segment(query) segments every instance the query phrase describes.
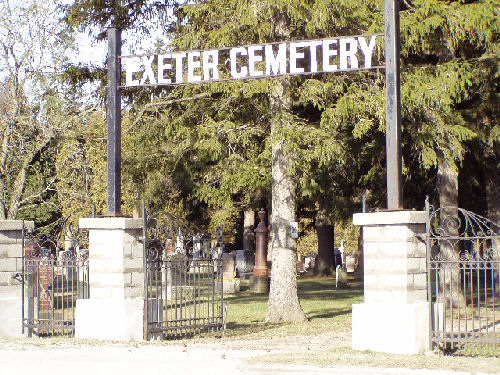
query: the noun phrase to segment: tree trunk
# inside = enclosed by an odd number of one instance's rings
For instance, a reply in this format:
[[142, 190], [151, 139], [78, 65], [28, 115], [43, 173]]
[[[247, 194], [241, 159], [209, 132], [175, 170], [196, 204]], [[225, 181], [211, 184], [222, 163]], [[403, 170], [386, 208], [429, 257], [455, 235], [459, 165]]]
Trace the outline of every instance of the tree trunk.
[[[440, 207], [440, 225], [446, 232], [445, 236], [458, 236], [458, 229], [446, 224], [458, 219], [458, 171], [455, 165], [443, 158], [438, 161], [438, 177], [437, 181]], [[443, 298], [442, 302], [448, 305], [459, 306], [465, 306], [465, 301], [462, 289], [460, 270], [458, 266], [459, 258], [459, 241], [454, 240], [450, 241], [440, 241], [440, 251], [444, 258], [453, 261], [442, 263], [439, 273], [439, 282], [440, 294]]]
[[[7, 200], [6, 184], [7, 164], [9, 150], [12, 147], [11, 142], [11, 137], [14, 126], [14, 120], [10, 121], [7, 125], [3, 133], [2, 148], [0, 158], [0, 219], [5, 220], [8, 214], [7, 205], [8, 205]], [[14, 112], [14, 119], [18, 114], [18, 108], [17, 101], [14, 100], [15, 109]]]
[[12, 220], [16, 219], [17, 217], [25, 189], [28, 176], [29, 170], [36, 162], [40, 160], [42, 153], [49, 147], [52, 142], [54, 138], [50, 137], [43, 141], [43, 143], [39, 145], [39, 147], [30, 154], [25, 157], [22, 166], [19, 171], [14, 181], [10, 201], [10, 205], [7, 216], [7, 219]]
[[327, 209], [323, 201], [320, 200], [319, 205], [320, 205], [316, 219], [316, 226], [318, 245], [318, 253], [315, 264], [315, 273], [319, 275], [331, 275], [334, 271], [334, 226], [327, 214]]
[[251, 209], [245, 209], [243, 213], [244, 215], [244, 220], [243, 243], [243, 249], [249, 251], [255, 251], [255, 236], [254, 232], [255, 226], [255, 212]]
[[284, 150], [284, 139], [276, 139], [278, 130], [290, 126], [291, 107], [292, 105], [288, 78], [275, 78], [270, 85], [270, 109], [274, 116], [271, 122], [271, 136], [274, 140], [272, 148], [272, 228], [272, 272], [268, 306], [266, 317], [266, 322], [280, 322], [305, 321], [305, 315], [300, 305], [297, 294], [296, 265], [297, 259], [296, 240], [290, 237], [290, 223], [296, 220], [296, 189], [293, 177], [287, 174], [288, 160]]

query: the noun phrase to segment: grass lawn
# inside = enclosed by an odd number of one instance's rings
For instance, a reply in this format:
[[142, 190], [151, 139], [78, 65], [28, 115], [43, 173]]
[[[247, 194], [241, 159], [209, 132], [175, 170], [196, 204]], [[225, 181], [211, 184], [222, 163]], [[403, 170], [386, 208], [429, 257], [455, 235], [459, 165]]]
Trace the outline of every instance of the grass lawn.
[[[335, 289], [335, 279], [312, 278], [298, 280], [300, 302], [309, 321], [301, 323], [264, 324], [268, 296], [249, 293], [247, 283], [242, 283], [242, 292], [224, 299], [230, 303], [229, 308], [226, 338], [230, 340], [260, 339], [267, 338], [271, 341], [289, 336], [317, 336], [324, 333], [343, 332], [350, 336], [352, 304], [363, 302], [362, 282], [350, 282], [348, 289]], [[480, 356], [445, 356], [437, 353], [428, 355], [396, 355], [366, 351], [361, 352], [352, 350], [350, 344], [346, 345], [341, 343], [333, 348], [304, 347], [300, 350], [260, 356], [249, 361], [257, 364], [300, 364], [321, 366], [334, 365], [428, 369], [445, 369], [449, 370], [494, 373], [500, 373], [500, 358]], [[290, 338], [291, 347], [295, 338]]]
[[264, 323], [267, 306], [268, 296], [263, 294], [255, 294], [248, 291], [248, 281], [242, 280], [242, 291], [237, 294], [225, 297], [225, 301], [229, 303], [226, 337], [239, 337], [244, 336], [250, 338], [273, 337], [280, 337], [292, 335], [315, 335], [326, 332], [351, 330], [351, 307], [353, 303], [361, 303], [363, 299], [361, 282], [352, 282], [349, 288], [343, 289], [335, 289], [335, 279], [317, 278], [298, 280], [299, 296], [300, 302], [309, 321], [301, 323], [268, 324]]
[[[201, 346], [227, 350], [260, 350], [261, 355], [248, 359], [249, 366], [272, 365], [307, 365], [324, 366], [333, 365], [428, 369], [444, 369], [448, 370], [490, 373], [500, 373], [500, 350], [496, 357], [474, 356], [445, 356], [440, 354], [420, 355], [396, 355], [366, 351], [362, 352], [352, 350], [350, 341], [351, 333], [351, 314], [352, 304], [363, 302], [362, 283], [351, 281], [347, 289], [335, 289], [335, 279], [316, 278], [298, 279], [299, 297], [308, 321], [299, 323], [268, 324], [264, 322], [267, 306], [268, 295], [249, 293], [247, 280], [242, 282], [242, 291], [236, 294], [225, 296], [225, 302], [229, 302], [226, 334], [224, 339], [217, 338], [212, 334], [202, 335], [189, 339], [145, 342], [140, 344], [145, 346], [168, 345]], [[24, 346], [29, 345], [40, 346], [107, 345], [103, 342], [57, 337], [42, 339], [0, 339], [0, 344], [9, 342]], [[110, 346], [118, 344], [110, 342]]]

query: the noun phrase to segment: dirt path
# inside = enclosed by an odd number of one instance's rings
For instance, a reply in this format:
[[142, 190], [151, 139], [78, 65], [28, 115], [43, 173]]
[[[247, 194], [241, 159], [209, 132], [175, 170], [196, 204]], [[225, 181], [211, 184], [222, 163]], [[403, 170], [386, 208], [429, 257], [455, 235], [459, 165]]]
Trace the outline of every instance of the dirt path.
[[446, 371], [421, 371], [401, 369], [388, 369], [361, 367], [337, 366], [329, 366], [323, 367], [313, 366], [248, 364], [245, 360], [251, 357], [257, 357], [269, 352], [255, 349], [250, 350], [214, 349], [205, 347], [161, 346], [94, 346], [63, 348], [47, 347], [33, 347], [20, 349], [0, 349], [0, 363], [1, 373], [53, 375], [57, 374], [88, 375], [107, 374], [133, 375], [158, 373], [218, 375], [225, 374], [237, 375], [242, 374], [456, 374], [460, 374]]
[[247, 339], [243, 340], [231, 338], [211, 343], [198, 343], [190, 344], [194, 347], [211, 347], [214, 345], [219, 348], [229, 350], [253, 350], [276, 353], [288, 353], [310, 351], [316, 351], [332, 349], [336, 347], [347, 346], [351, 346], [351, 331], [337, 332], [312, 336], [297, 336], [275, 337], [263, 339]]
[[133, 344], [69, 339], [32, 339], [0, 340], [0, 374], [28, 374], [51, 375], [68, 373], [74, 375], [95, 375], [104, 374], [137, 375], [159, 373], [216, 375], [265, 374], [356, 374], [377, 375], [381, 374], [424, 375], [462, 375], [480, 372], [457, 372], [442, 370], [414, 370], [398, 368], [363, 367], [338, 365], [330, 366], [312, 366], [292, 364], [274, 364], [259, 362], [259, 358], [274, 354], [298, 355], [308, 351], [312, 353], [341, 346], [350, 346], [350, 332], [342, 332], [310, 336], [277, 337], [270, 339], [241, 340], [232, 338], [196, 342], [192, 341], [176, 342], [154, 342]]

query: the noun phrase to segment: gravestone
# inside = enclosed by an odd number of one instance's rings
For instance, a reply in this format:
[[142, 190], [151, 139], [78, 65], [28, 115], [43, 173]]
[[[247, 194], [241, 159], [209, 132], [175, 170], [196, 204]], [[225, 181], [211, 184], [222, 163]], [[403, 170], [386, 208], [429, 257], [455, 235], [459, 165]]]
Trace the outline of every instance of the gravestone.
[[346, 270], [339, 265], [337, 265], [336, 268], [336, 288], [343, 288], [347, 287], [347, 274]]
[[212, 259], [216, 259], [221, 258], [223, 253], [224, 253], [224, 247], [222, 246], [214, 246], [216, 247], [211, 247], [209, 251], [211, 255]]
[[203, 236], [201, 239], [201, 250], [204, 258], [208, 258], [212, 255], [211, 248], [211, 239], [207, 235], [203, 235]]
[[313, 255], [306, 255], [304, 258], [304, 271], [307, 272], [312, 270], [315, 268], [315, 264], [317, 255], [315, 254], [311, 254]]
[[186, 254], [186, 252], [184, 244], [184, 236], [180, 228], [179, 227], [178, 233], [176, 237], [176, 243], [175, 252], [181, 254]]
[[231, 253], [224, 253], [222, 256], [222, 267], [223, 277], [226, 279], [234, 279], [236, 276], [234, 255]]
[[193, 259], [198, 259], [202, 258], [202, 247], [201, 234], [196, 234], [198, 235], [194, 235], [192, 239], [193, 241]]
[[165, 240], [165, 244], [166, 254], [167, 257], [173, 255], [175, 252], [175, 243], [173, 239], [169, 238]]
[[347, 255], [346, 257], [345, 255], [345, 261], [346, 269], [348, 273], [353, 273], [356, 271], [357, 265], [357, 261], [356, 257], [351, 255]]
[[255, 255], [253, 251], [245, 250], [236, 250], [236, 266], [237, 276], [241, 279], [248, 279], [252, 274], [255, 261]]
[[334, 250], [335, 258], [335, 266], [340, 265], [343, 267], [345, 266], [345, 262], [344, 251], [345, 251], [344, 244], [344, 240], [341, 240], [341, 242], [339, 247], [335, 252]]
[[257, 213], [260, 221], [257, 227], [254, 231], [256, 235], [255, 265], [253, 268], [252, 276], [250, 276], [250, 291], [256, 293], [269, 293], [269, 284], [270, 280], [269, 275], [269, 270], [267, 266], [267, 238], [269, 231], [265, 223], [265, 219], [266, 213], [264, 209], [262, 209]]
[[54, 285], [54, 281], [55, 276], [54, 271], [54, 266], [53, 260], [45, 259], [40, 262], [38, 269], [38, 299], [38, 319], [46, 319], [50, 318], [51, 313], [53, 305], [52, 294]]
[[197, 234], [192, 237], [193, 243], [193, 260], [190, 264], [189, 272], [193, 273], [198, 272], [200, 272], [200, 267], [199, 262], [196, 262], [199, 260], [203, 258], [202, 247], [201, 234]]
[[296, 265], [296, 271], [299, 275], [300, 274], [304, 273], [304, 261], [302, 260], [303, 261], [298, 261]]
[[226, 293], [234, 293], [240, 291], [240, 279], [236, 277], [235, 256], [231, 253], [222, 253], [222, 270], [223, 292]]

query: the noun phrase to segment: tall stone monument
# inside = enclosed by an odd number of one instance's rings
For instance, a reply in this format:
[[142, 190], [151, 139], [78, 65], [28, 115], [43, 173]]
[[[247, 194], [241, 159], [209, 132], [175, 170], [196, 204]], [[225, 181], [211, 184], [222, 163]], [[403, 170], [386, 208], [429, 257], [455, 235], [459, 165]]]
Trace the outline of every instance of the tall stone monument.
[[254, 231], [256, 235], [256, 242], [255, 265], [253, 269], [253, 274], [250, 278], [250, 291], [258, 293], [268, 293], [269, 289], [269, 281], [267, 263], [267, 240], [268, 230], [264, 222], [266, 213], [263, 208], [257, 213], [260, 221], [257, 227]]

